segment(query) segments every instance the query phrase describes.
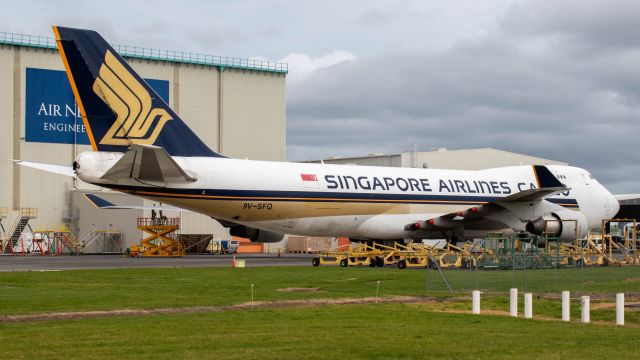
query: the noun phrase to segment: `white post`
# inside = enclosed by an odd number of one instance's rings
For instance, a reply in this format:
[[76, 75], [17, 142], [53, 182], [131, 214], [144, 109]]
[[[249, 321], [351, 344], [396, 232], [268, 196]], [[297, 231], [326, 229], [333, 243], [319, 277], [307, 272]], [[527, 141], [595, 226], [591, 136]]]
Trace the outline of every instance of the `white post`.
[[624, 293], [617, 293], [616, 296], [616, 324], [619, 325], [624, 325]]
[[582, 322], [585, 323], [589, 323], [590, 321], [590, 297], [588, 296], [582, 296], [581, 300], [582, 308]]
[[475, 289], [472, 293], [472, 314], [480, 314], [480, 291], [476, 290]]
[[532, 293], [525, 293], [524, 296], [524, 318], [531, 319], [533, 314], [532, 307]]
[[568, 291], [562, 291], [562, 321], [570, 321], [570, 292]]
[[518, 289], [516, 288], [511, 288], [510, 291], [510, 316], [513, 317], [517, 317], [518, 315]]
[[251, 310], [253, 310], [254, 306], [254, 284], [251, 284]]

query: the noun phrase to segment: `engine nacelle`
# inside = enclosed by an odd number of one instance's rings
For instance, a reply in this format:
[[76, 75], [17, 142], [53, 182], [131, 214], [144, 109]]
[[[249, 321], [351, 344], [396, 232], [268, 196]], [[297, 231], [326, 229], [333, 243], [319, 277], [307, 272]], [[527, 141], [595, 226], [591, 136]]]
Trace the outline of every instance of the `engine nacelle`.
[[281, 241], [284, 237], [284, 234], [249, 227], [242, 225], [237, 225], [230, 227], [230, 235], [249, 239], [253, 242], [266, 243], [273, 243]]
[[581, 212], [568, 210], [562, 210], [557, 212], [546, 215], [527, 223], [525, 228], [527, 232], [536, 235], [543, 235], [545, 231], [551, 236], [558, 237], [563, 242], [570, 242], [575, 240], [576, 232], [576, 225], [578, 229], [577, 235], [580, 240], [587, 235], [588, 225], [586, 218]]

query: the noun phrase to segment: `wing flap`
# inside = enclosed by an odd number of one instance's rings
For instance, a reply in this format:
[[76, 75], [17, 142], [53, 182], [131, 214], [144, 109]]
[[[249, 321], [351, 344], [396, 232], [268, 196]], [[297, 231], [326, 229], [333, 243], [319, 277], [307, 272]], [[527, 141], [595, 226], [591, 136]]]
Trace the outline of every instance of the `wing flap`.
[[541, 200], [545, 198], [569, 189], [555, 177], [547, 167], [542, 165], [533, 165], [533, 172], [537, 182], [538, 188], [521, 191], [503, 198], [494, 202], [490, 202], [461, 211], [446, 214], [427, 220], [406, 225], [404, 229], [408, 231], [417, 230], [435, 230], [445, 228], [450, 228], [463, 227], [472, 223], [480, 221], [500, 211], [505, 211], [506, 204], [511, 203], [524, 203]]

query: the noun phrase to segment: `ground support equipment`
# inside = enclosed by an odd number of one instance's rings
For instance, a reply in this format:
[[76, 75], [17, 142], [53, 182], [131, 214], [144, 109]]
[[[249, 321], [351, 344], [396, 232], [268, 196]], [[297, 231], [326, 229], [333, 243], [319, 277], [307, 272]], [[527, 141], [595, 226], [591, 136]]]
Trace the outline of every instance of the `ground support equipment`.
[[150, 235], [141, 241], [140, 245], [135, 245], [130, 247], [128, 255], [132, 257], [179, 257], [184, 256], [185, 251], [181, 243], [177, 240], [175, 232], [180, 228], [180, 218], [138, 218], [138, 228]]

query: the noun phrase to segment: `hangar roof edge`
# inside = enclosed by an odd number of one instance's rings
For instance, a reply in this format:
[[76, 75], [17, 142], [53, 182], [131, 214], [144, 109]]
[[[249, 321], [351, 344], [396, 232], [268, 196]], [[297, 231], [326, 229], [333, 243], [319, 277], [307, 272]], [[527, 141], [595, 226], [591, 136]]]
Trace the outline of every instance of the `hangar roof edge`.
[[[192, 64], [218, 67], [223, 69], [227, 68], [286, 74], [288, 73], [288, 64], [284, 63], [267, 60], [238, 58], [203, 54], [179, 51], [145, 48], [141, 47], [118, 45], [112, 45], [117, 52], [124, 57], [130, 58], [171, 62]], [[0, 32], [0, 44], [50, 49], [57, 50], [55, 39], [51, 37]]]

